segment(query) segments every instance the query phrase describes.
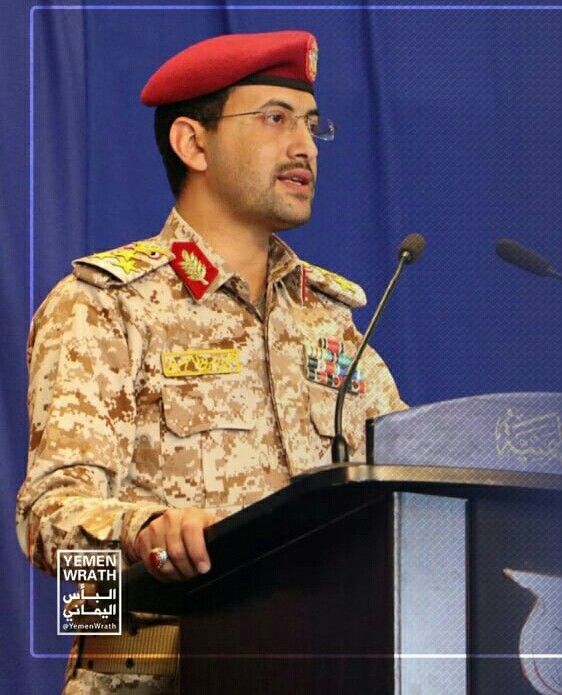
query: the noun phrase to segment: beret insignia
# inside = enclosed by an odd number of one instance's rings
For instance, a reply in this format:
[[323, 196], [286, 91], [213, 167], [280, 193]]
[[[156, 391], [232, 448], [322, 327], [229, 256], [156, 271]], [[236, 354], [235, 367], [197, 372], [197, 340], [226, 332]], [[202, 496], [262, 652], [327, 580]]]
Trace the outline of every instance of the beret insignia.
[[318, 44], [314, 36], [311, 35], [309, 39], [307, 52], [306, 63], [306, 74], [311, 83], [315, 82], [317, 74], [318, 52]]

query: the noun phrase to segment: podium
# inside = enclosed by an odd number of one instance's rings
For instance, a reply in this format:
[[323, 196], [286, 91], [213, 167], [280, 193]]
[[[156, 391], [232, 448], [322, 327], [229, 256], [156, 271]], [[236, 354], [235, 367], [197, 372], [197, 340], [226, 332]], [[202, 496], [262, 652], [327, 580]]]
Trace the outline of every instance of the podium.
[[207, 541], [213, 564], [212, 572], [181, 584], [161, 584], [137, 565], [126, 572], [124, 587], [128, 609], [182, 616], [181, 679], [184, 693], [263, 693], [440, 695], [505, 693], [511, 695], [562, 692], [562, 659], [547, 658], [562, 653], [562, 394], [498, 394], [435, 404], [379, 418], [375, 428], [375, 460], [387, 463], [326, 466], [297, 477], [291, 485], [207, 529]]

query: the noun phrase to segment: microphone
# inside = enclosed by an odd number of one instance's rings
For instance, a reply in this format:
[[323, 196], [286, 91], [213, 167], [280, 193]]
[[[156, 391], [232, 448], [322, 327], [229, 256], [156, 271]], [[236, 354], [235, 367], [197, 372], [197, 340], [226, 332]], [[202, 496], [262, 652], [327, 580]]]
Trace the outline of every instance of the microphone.
[[398, 254], [399, 260], [404, 256], [405, 263], [410, 264], [419, 259], [425, 248], [426, 243], [425, 239], [421, 234], [415, 233], [411, 233], [405, 237], [400, 246]]
[[496, 252], [500, 258], [527, 271], [543, 277], [553, 277], [558, 279], [562, 279], [562, 274], [555, 270], [547, 260], [534, 251], [511, 239], [501, 239], [496, 242]]
[[405, 264], [411, 264], [419, 259], [425, 247], [426, 242], [423, 236], [417, 233], [411, 233], [405, 237], [400, 245], [398, 253], [398, 265], [375, 311], [353, 360], [348, 369], [347, 374], [339, 389], [335, 412], [335, 433], [331, 450], [333, 464], [349, 462], [349, 450], [347, 442], [343, 434], [343, 403], [349, 384], [376, 325], [396, 285]]

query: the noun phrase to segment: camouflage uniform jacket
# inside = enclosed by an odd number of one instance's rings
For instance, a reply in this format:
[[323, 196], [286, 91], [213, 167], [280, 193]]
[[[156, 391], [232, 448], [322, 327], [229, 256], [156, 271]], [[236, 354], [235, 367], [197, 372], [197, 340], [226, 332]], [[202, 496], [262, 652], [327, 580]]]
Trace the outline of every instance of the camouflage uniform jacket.
[[[366, 303], [362, 288], [340, 277], [304, 263], [277, 237], [272, 238], [264, 313], [249, 301], [248, 287], [173, 209], [160, 236], [76, 261], [74, 272], [55, 287], [34, 316], [29, 343], [30, 390], [30, 437], [28, 475], [18, 495], [18, 534], [21, 546], [35, 564], [53, 574], [57, 548], [85, 548], [120, 545], [127, 560], [134, 561], [133, 542], [142, 524], [168, 507], [192, 506], [214, 510], [221, 518], [285, 486], [293, 475], [319, 464], [329, 449], [337, 390], [306, 379], [304, 346], [326, 336], [345, 343], [346, 352], [354, 353], [360, 337], [351, 320], [350, 308]], [[343, 423], [354, 456], [360, 460], [365, 417], [404, 408], [388, 368], [372, 349], [365, 358], [366, 393], [348, 395]], [[201, 298], [196, 300], [171, 266], [170, 244], [177, 240], [193, 240], [219, 271]], [[208, 373], [199, 365], [195, 375], [173, 375], [189, 350], [200, 356], [208, 349], [229, 350], [240, 362], [239, 370], [226, 369], [227, 373]]]

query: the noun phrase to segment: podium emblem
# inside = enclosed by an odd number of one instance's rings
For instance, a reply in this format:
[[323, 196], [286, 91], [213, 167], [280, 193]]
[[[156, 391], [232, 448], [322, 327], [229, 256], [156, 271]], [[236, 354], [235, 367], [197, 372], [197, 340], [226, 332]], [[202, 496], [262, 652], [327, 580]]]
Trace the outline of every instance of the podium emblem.
[[530, 591], [537, 599], [522, 629], [519, 642], [519, 650], [523, 673], [535, 690], [542, 695], [562, 695], [562, 577], [515, 570], [505, 568], [503, 573], [520, 586]]
[[526, 417], [509, 408], [503, 416], [499, 417], [496, 423], [496, 447], [499, 455], [515, 455], [521, 458], [524, 462], [532, 458], [540, 458], [550, 460], [556, 458], [562, 460], [562, 426], [560, 416], [555, 412], [533, 417]]

